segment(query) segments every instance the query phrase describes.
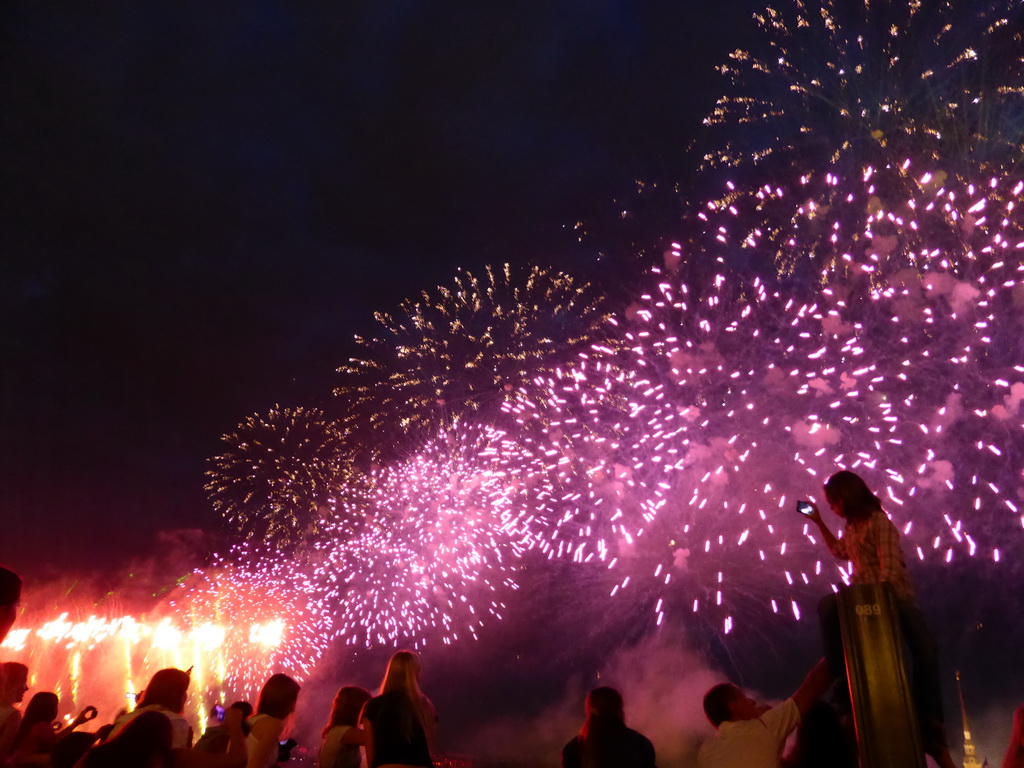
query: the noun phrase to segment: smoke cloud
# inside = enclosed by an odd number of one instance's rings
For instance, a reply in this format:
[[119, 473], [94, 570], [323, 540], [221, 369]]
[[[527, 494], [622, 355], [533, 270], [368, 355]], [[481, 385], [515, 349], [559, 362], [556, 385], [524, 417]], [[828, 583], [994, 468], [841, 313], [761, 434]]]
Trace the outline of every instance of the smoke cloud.
[[680, 646], [677, 639], [666, 640], [659, 637], [644, 640], [615, 654], [595, 678], [585, 680], [578, 677], [569, 681], [561, 697], [536, 712], [506, 718], [487, 724], [466, 743], [467, 750], [483, 761], [510, 765], [559, 766], [562, 747], [580, 730], [584, 717], [584, 700], [588, 690], [601, 685], [613, 686], [623, 694], [627, 725], [647, 736], [654, 744], [659, 765], [694, 765], [700, 742], [713, 731], [702, 711], [702, 698], [707, 689], [723, 678], [711, 670], [701, 656]]

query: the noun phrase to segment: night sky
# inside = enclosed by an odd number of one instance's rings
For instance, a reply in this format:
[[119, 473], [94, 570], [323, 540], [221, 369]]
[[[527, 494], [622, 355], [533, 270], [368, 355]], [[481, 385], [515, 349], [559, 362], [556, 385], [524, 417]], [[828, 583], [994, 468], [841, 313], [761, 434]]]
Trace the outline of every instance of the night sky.
[[[178, 528], [225, 532], [201, 490], [206, 460], [219, 450], [219, 437], [252, 412], [328, 401], [356, 333], [372, 333], [374, 310], [393, 310], [402, 299], [450, 281], [457, 269], [503, 263], [555, 266], [601, 284], [630, 276], [634, 254], [575, 239], [576, 221], [614, 222], [617, 203], [637, 181], [692, 185], [693, 145], [722, 85], [713, 67], [751, 39], [761, 0], [558, 0], [518, 3], [381, 1], [328, 3], [208, 3], [177, 1], [92, 4], [6, 3], [0, 38], [0, 561], [38, 582], [71, 573], [109, 574], [157, 549], [159, 532]], [[1018, 620], [1006, 614], [996, 630], [1009, 648]], [[945, 606], [942, 622], [962, 623], [955, 606]], [[670, 218], [650, 238], [672, 235]]]
[[752, 31], [753, 0], [699, 6], [677, 2], [425, 3], [410, 2], [294, 4], [121, 3], [101, 7], [18, 4], [6, 6], [0, 92], [0, 165], [3, 169], [0, 233], [1, 485], [5, 531], [2, 559], [27, 572], [74, 567], [103, 570], [150, 546], [162, 528], [219, 527], [202, 491], [204, 461], [218, 450], [218, 438], [251, 412], [326, 400], [355, 333], [373, 330], [372, 311], [393, 309], [401, 299], [450, 280], [456, 269], [505, 262], [565, 267], [579, 276], [600, 279], [596, 254], [578, 246], [570, 226], [580, 218], [605, 218], [635, 180], [684, 181], [691, 164], [686, 151], [720, 88], [713, 66]]

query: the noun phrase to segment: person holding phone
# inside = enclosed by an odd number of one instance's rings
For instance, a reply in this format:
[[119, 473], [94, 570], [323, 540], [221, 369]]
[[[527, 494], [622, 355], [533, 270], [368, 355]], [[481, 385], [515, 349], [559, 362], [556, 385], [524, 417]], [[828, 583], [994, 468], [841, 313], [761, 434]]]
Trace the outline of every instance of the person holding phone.
[[215, 704], [211, 713], [211, 720], [202, 737], [196, 741], [193, 750], [215, 754], [224, 754], [228, 751], [230, 742], [230, 735], [225, 721], [227, 713], [231, 710], [238, 710], [240, 714], [240, 726], [245, 736], [248, 736], [249, 729], [247, 721], [253, 711], [252, 705], [245, 701], [236, 701], [227, 709], [219, 704]]
[[[903, 636], [910, 650], [913, 661], [912, 685], [924, 737], [926, 751], [944, 768], [953, 768], [945, 733], [937, 646], [917, 601], [901, 548], [899, 532], [883, 509], [881, 501], [859, 475], [844, 469], [832, 475], [824, 485], [825, 497], [833, 512], [846, 522], [841, 539], [835, 536], [824, 521], [817, 506], [809, 502], [798, 502], [798, 510], [817, 526], [828, 548], [836, 558], [849, 561], [852, 567], [851, 582], [857, 584], [889, 583], [894, 593]], [[845, 666], [836, 595], [830, 594], [820, 602], [819, 611], [830, 670], [835, 677], [843, 675]]]
[[71, 723], [56, 733], [54, 727], [58, 717], [59, 701], [58, 696], [51, 692], [41, 692], [35, 694], [29, 702], [11, 748], [13, 766], [50, 766], [50, 756], [60, 740], [68, 735], [81, 725], [95, 718], [97, 714], [96, 708], [91, 706], [84, 708]]

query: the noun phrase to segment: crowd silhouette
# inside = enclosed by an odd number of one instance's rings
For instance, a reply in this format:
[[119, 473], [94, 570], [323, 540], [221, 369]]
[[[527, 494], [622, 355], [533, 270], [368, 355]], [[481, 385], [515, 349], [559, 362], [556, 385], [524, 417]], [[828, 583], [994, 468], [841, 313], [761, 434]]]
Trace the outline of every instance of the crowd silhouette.
[[[92, 731], [84, 727], [100, 714], [88, 705], [66, 724], [58, 722], [60, 702], [56, 693], [40, 690], [21, 708], [30, 687], [30, 669], [20, 662], [0, 662], [0, 768], [270, 768], [288, 762], [296, 742], [291, 736], [301, 685], [285, 674], [273, 674], [265, 681], [254, 706], [245, 701], [214, 705], [199, 737], [185, 714], [191, 680], [190, 672], [172, 668], [156, 671], [132, 707]], [[707, 690], [702, 707], [715, 733], [700, 746], [697, 768], [855, 768], [860, 764], [835, 595], [828, 595], [819, 606], [825, 654], [793, 694], [774, 706], [762, 705], [733, 683], [722, 682]], [[844, 470], [830, 477], [823, 490], [829, 506], [846, 524], [840, 537], [832, 534], [814, 503], [800, 502], [797, 510], [816, 525], [833, 555], [851, 563], [851, 584], [886, 584], [896, 602], [900, 628], [909, 651], [909, 681], [925, 750], [941, 768], [954, 767], [946, 739], [935, 645], [913, 591], [900, 546], [899, 534], [862, 477]], [[356, 685], [343, 685], [337, 692], [321, 734], [317, 763], [322, 768], [433, 768], [438, 718], [433, 705], [420, 687], [420, 656], [403, 649], [391, 657], [376, 695]], [[656, 768], [655, 748], [647, 737], [627, 726], [622, 694], [604, 685], [586, 695], [584, 724], [561, 751], [562, 768]], [[0, 642], [17, 619], [23, 583], [16, 573], [0, 566]], [[1014, 712], [1011, 740], [1002, 763], [1003, 768], [1024, 768], [1024, 704]]]
[[[273, 674], [262, 687], [255, 708], [242, 700], [227, 707], [214, 706], [204, 734], [197, 740], [184, 712], [189, 696], [190, 674], [179, 669], [162, 669], [152, 676], [133, 710], [120, 713], [113, 721], [89, 733], [77, 729], [97, 717], [97, 709], [87, 706], [68, 725], [58, 728], [59, 701], [55, 693], [37, 692], [22, 712], [18, 707], [28, 689], [29, 668], [17, 662], [0, 663], [0, 768], [31, 766], [68, 768], [269, 768], [288, 761], [296, 742], [289, 737], [301, 686], [286, 674]], [[357, 686], [343, 686], [336, 697], [323, 737], [318, 763], [323, 768], [395, 767], [430, 768], [436, 719], [432, 703], [419, 688], [419, 658], [412, 651], [398, 651], [389, 662], [378, 697]]]

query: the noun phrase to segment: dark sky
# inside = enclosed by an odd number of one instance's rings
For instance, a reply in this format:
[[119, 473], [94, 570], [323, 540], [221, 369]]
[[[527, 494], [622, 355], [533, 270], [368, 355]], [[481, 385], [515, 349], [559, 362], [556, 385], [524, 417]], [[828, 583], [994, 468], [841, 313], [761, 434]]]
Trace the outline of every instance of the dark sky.
[[[750, 38], [760, 0], [555, 0], [524, 2], [377, 0], [358, 2], [130, 2], [117, 3], [4, 3], [0, 28], [0, 559], [35, 580], [72, 571], [111, 572], [154, 549], [161, 529], [221, 528], [201, 489], [206, 459], [217, 452], [219, 437], [252, 412], [327, 399], [355, 334], [373, 330], [372, 311], [393, 309], [401, 299], [449, 281], [457, 268], [508, 262], [562, 266], [599, 281], [609, 269], [571, 235], [573, 221], [614, 217], [615, 202], [637, 179], [687, 182], [692, 163], [686, 151], [722, 87], [713, 67]], [[996, 606], [992, 632], [1009, 648], [1019, 623]], [[965, 624], [949, 600], [940, 626]], [[992, 652], [988, 672], [1008, 656]]]
[[253, 411], [326, 399], [354, 334], [372, 330], [372, 312], [449, 280], [456, 269], [506, 261], [569, 266], [584, 277], [596, 264], [565, 227], [582, 217], [601, 218], [635, 179], [675, 180], [687, 173], [686, 148], [720, 87], [712, 67], [750, 33], [755, 0], [699, 3], [652, 1], [274, 3], [258, 0], [241, 3], [6, 4], [0, 68], [0, 504], [5, 529], [0, 558], [23, 570], [106, 567], [148, 547], [161, 527], [218, 526], [201, 490], [204, 461], [218, 450], [218, 437]]

